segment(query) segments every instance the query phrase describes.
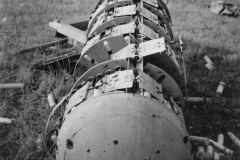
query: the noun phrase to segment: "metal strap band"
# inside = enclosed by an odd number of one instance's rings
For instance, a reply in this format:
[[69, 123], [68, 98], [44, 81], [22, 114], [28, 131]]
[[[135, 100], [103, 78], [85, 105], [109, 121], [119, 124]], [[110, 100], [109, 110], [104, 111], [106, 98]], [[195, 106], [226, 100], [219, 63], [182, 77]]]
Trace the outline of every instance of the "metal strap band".
[[135, 55], [136, 51], [135, 44], [129, 44], [129, 45], [123, 48], [123, 49], [112, 55], [112, 59], [115, 60], [120, 59], [133, 58]]
[[139, 55], [143, 56], [141, 57], [147, 56], [153, 54], [159, 53], [160, 51], [160, 53], [167, 50], [166, 49], [164, 38], [163, 37], [161, 38], [152, 40], [141, 43], [139, 45], [138, 51]]
[[159, 7], [158, 6], [157, 0], [143, 0], [143, 2], [144, 2], [151, 5], [155, 7]]
[[123, 70], [125, 71], [120, 71], [113, 73], [115, 74], [108, 75], [106, 83], [105, 91], [104, 91], [105, 93], [108, 92], [120, 89], [131, 88], [133, 87], [134, 77], [133, 70]]
[[139, 88], [141, 88], [147, 91], [148, 92], [160, 101], [163, 102], [164, 100], [162, 90], [162, 86], [152, 78], [148, 75], [145, 73], [141, 71], [139, 71], [138, 82], [139, 80]]

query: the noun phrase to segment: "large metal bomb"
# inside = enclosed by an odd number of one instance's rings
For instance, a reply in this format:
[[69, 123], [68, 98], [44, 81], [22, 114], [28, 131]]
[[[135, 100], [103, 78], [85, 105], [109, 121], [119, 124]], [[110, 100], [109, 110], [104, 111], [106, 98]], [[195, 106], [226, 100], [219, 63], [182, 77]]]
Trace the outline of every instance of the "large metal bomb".
[[88, 100], [73, 108], [64, 121], [58, 136], [56, 153], [57, 153], [57, 160], [85, 160], [89, 159], [94, 160], [112, 160], [116, 159], [131, 160], [185, 160], [190, 159], [190, 143], [183, 140], [187, 134], [184, 123], [172, 110], [165, 106], [160, 102], [151, 98], [130, 94], [113, 92], [113, 93], [103, 95], [91, 98]]

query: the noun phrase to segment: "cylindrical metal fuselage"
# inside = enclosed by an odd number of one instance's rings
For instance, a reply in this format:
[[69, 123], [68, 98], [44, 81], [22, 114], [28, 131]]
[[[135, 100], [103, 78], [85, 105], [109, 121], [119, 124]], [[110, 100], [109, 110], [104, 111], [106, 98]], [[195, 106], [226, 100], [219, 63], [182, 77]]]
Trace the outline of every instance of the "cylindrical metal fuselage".
[[167, 42], [172, 42], [173, 38], [171, 27], [171, 17], [164, 3], [160, 0], [101, 0], [94, 11], [88, 23], [88, 29], [86, 32], [86, 43], [81, 52], [81, 56], [99, 63], [92, 63], [94, 66], [82, 75], [77, 81], [72, 90], [71, 96], [68, 101], [63, 118], [60, 124], [56, 150], [56, 154], [57, 160], [125, 160], [186, 160], [190, 159], [190, 142], [187, 141], [188, 134], [185, 127], [182, 109], [184, 109], [184, 99], [180, 87], [180, 71], [176, 55]]
[[123, 93], [112, 93], [91, 98], [77, 106], [67, 116], [62, 126], [58, 139], [57, 159], [62, 160], [85, 160], [90, 159], [113, 160], [122, 159], [127, 160], [140, 159], [147, 160], [151, 159], [158, 160], [185, 160], [189, 159], [190, 149], [189, 143], [184, 142], [184, 138], [187, 134], [183, 121], [173, 113], [170, 109], [159, 102], [159, 101], [146, 97]]

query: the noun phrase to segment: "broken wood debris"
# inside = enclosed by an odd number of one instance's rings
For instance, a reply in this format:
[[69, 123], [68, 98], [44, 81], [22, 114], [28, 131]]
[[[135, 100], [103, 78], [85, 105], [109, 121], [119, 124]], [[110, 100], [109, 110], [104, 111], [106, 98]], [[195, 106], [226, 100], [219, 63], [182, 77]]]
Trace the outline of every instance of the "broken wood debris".
[[36, 51], [38, 49], [43, 49], [53, 46], [60, 45], [64, 44], [68, 42], [68, 38], [64, 38], [64, 39], [59, 40], [48, 43], [47, 43], [40, 45], [36, 46], [21, 50], [14, 55], [19, 55], [24, 53]]
[[218, 143], [210, 139], [209, 140], [211, 145], [217, 149], [225, 154], [229, 157], [231, 157], [233, 153], [233, 151]]
[[[188, 97], [188, 102], [191, 103], [206, 103], [211, 101], [212, 99], [213, 98], [199, 97]], [[185, 98], [186, 100], [186, 97]]]
[[49, 22], [49, 26], [57, 31], [57, 32], [62, 34], [79, 42], [83, 44], [86, 42], [86, 33], [83, 31], [68, 24], [64, 23], [61, 22], [56, 20], [57, 21]]
[[17, 121], [14, 119], [12, 119], [0, 117], [0, 124], [11, 124], [15, 122]]
[[47, 97], [50, 108], [54, 107], [56, 104], [55, 97], [53, 91], [50, 91], [49, 95], [48, 93], [48, 99]]
[[25, 86], [25, 84], [23, 83], [15, 83], [13, 84], [0, 84], [0, 89], [6, 89], [19, 88], [23, 89]]
[[240, 141], [233, 133], [229, 132], [227, 133], [229, 137], [235, 145], [236, 146], [239, 148], [240, 148]]
[[210, 58], [206, 55], [204, 55], [204, 58], [207, 63], [205, 66], [207, 68], [211, 71], [215, 68], [213, 65], [213, 63]]
[[217, 89], [216, 94], [217, 98], [218, 97], [223, 93], [223, 91], [225, 84], [224, 82], [220, 82]]
[[190, 141], [190, 142], [194, 143], [198, 143], [202, 145], [207, 146], [209, 145], [209, 139], [205, 137], [190, 136], [189, 136], [188, 138]]

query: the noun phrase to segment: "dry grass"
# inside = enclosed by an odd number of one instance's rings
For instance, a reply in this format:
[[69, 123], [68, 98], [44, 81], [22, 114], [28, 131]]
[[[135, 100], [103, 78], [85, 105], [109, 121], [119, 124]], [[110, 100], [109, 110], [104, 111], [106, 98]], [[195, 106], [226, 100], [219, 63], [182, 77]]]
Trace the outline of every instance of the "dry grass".
[[[5, 117], [17, 119], [20, 123], [13, 125], [0, 125], [0, 157], [11, 160], [16, 159], [53, 159], [42, 152], [38, 153], [36, 150], [37, 146], [35, 141], [38, 134], [42, 134], [42, 129], [45, 125], [49, 110], [46, 98], [48, 90], [54, 86], [56, 98], [59, 100], [68, 92], [73, 81], [71, 78], [66, 81], [63, 76], [67, 74], [64, 71], [57, 76], [42, 72], [34, 72], [30, 71], [29, 66], [32, 56], [28, 55], [21, 57], [14, 57], [13, 54], [21, 49], [48, 42], [54, 39], [54, 33], [48, 26], [48, 22], [55, 19], [64, 19], [76, 15], [80, 15], [90, 13], [96, 5], [97, 1], [91, 0], [76, 0], [72, 1], [64, 0], [43, 0], [39, 1], [25, 0], [0, 0], [0, 20], [7, 16], [7, 22], [0, 22], [0, 32], [1, 36], [0, 49], [0, 83], [8, 83], [21, 82], [29, 84], [33, 84], [24, 91], [20, 90], [1, 90], [0, 99], [0, 117]], [[173, 31], [176, 37], [182, 35], [184, 42], [185, 53], [187, 65], [188, 79], [188, 90], [190, 96], [199, 96], [214, 97], [217, 86], [220, 81], [226, 81], [225, 89], [221, 98], [214, 98], [215, 101], [210, 104], [201, 105], [194, 109], [190, 103], [190, 111], [187, 118], [189, 133], [194, 134], [208, 136], [212, 138], [216, 138], [216, 134], [220, 133], [223, 128], [233, 132], [240, 136], [240, 134], [235, 127], [239, 121], [231, 116], [222, 115], [214, 109], [233, 108], [239, 108], [240, 86], [240, 60], [239, 56], [240, 48], [240, 18], [231, 18], [218, 16], [210, 13], [206, 7], [211, 0], [195, 0], [194, 4], [191, 0], [170, 0], [168, 7], [172, 16], [173, 22]], [[214, 62], [216, 69], [211, 73], [204, 67], [205, 63], [203, 59], [203, 54], [207, 54]], [[235, 148], [226, 140], [226, 145], [235, 150]], [[232, 2], [240, 4], [239, 0], [232, 0]], [[33, 56], [39, 57], [36, 52]], [[238, 159], [237, 155], [233, 158]]]

